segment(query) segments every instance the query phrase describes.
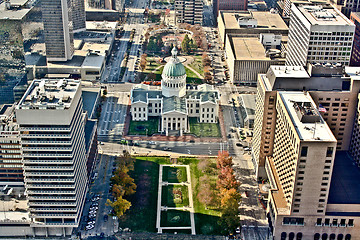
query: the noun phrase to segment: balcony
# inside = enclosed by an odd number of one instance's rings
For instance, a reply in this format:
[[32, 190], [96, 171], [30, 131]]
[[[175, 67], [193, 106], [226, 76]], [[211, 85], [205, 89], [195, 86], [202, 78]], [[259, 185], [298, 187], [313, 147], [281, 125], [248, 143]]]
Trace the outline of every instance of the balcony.
[[50, 128], [34, 127], [20, 127], [20, 131], [71, 131], [71, 128]]
[[23, 145], [28, 144], [59, 144], [70, 145], [73, 143], [70, 141], [27, 141], [26, 140], [22, 141], [22, 143]]
[[31, 201], [27, 204], [30, 206], [77, 206], [76, 202], [62, 202], [58, 201], [54, 202], [31, 202]]
[[73, 191], [42, 191], [30, 190], [25, 191], [28, 193], [26, 194], [32, 194], [30, 195], [38, 194], [42, 195], [51, 194], [58, 194], [56, 195], [63, 194], [75, 194], [75, 192]]
[[76, 199], [76, 197], [74, 196], [70, 197], [60, 196], [59, 197], [51, 196], [46, 197], [44, 196], [28, 196], [28, 199], [31, 200], [71, 200], [75, 201]]
[[69, 138], [70, 140], [71, 136], [70, 134], [28, 134], [26, 134], [21, 135], [22, 139], [31, 138]]
[[73, 172], [69, 173], [63, 172], [25, 172], [24, 175], [25, 177], [34, 176], [73, 176], [76, 174]]
[[25, 159], [23, 160], [24, 164], [30, 164], [34, 163], [41, 164], [55, 164], [62, 163], [73, 164], [73, 160], [33, 160]]
[[52, 166], [54, 167], [48, 166], [45, 167], [41, 166], [26, 166], [26, 164], [23, 168], [26, 170], [48, 170], [46, 171], [54, 170], [71, 171], [75, 170], [74, 169], [74, 166], [69, 167], [61, 166], [62, 167], [56, 166]]
[[75, 215], [77, 211], [77, 209], [75, 208], [45, 208], [47, 209], [43, 208], [31, 208], [31, 213], [37, 214], [33, 212], [74, 212]]
[[[72, 148], [70, 147], [56, 147], [58, 148], [52, 147], [47, 146], [45, 147], [22, 147], [23, 151], [67, 151], [71, 152], [72, 150]], [[58, 146], [57, 142], [53, 142], [56, 143]]]
[[67, 185], [56, 185], [50, 184], [52, 185], [36, 184], [26, 184], [27, 189], [36, 188], [34, 189], [39, 188], [69, 188], [74, 189], [75, 187], [76, 186], [71, 184]]
[[25, 177], [24, 180], [25, 183], [32, 182], [75, 182], [74, 178], [59, 179], [59, 178], [50, 179], [46, 178], [33, 178]]
[[[73, 219], [77, 218], [77, 214], [58, 214], [52, 213], [44, 214], [46, 213], [40, 214], [41, 213], [37, 213], [35, 214], [30, 214], [30, 218], [75, 218]], [[48, 224], [47, 222], [46, 224]]]
[[74, 222], [70, 223], [66, 222], [68, 223], [51, 222], [44, 223], [42, 222], [35, 222], [30, 224], [31, 227], [43, 227], [47, 226], [60, 227], [78, 227], [79, 224]]
[[30, 154], [26, 153], [28, 154], [23, 154], [23, 157], [52, 157], [50, 158], [57, 157], [63, 157], [72, 158], [73, 156], [73, 154], [37, 154], [39, 153]]

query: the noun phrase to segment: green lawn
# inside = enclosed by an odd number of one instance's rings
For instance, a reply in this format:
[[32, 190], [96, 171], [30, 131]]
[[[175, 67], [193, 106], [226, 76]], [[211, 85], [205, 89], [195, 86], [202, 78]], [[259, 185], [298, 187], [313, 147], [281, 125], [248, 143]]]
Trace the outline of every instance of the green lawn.
[[162, 64], [160, 64], [157, 62], [156, 62], [154, 57], [148, 57], [146, 58], [147, 62], [146, 69], [145, 67], [144, 73], [149, 73], [156, 69], [157, 67], [161, 65]]
[[160, 226], [163, 227], [179, 227], [186, 226], [184, 227], [191, 226], [190, 217], [190, 212], [186, 211], [176, 210], [169, 210], [167, 211], [162, 211], [161, 214], [161, 221]]
[[207, 175], [211, 181], [209, 183], [214, 189], [216, 184], [217, 176], [216, 159], [209, 159], [212, 167], [211, 168], [212, 171], [203, 172], [198, 169], [198, 164], [200, 160], [195, 158], [179, 158], [177, 162], [184, 164], [189, 164], [191, 173], [194, 206], [195, 210], [195, 225], [197, 234], [212, 235], [219, 235], [222, 229], [218, 222], [219, 221], [221, 212], [215, 208], [210, 208], [206, 209], [204, 205], [198, 200], [197, 196], [199, 192], [200, 188], [200, 177]]
[[193, 56], [194, 60], [194, 62], [188, 65], [204, 77], [204, 68], [202, 62], [202, 57], [200, 56]]
[[189, 118], [190, 132], [198, 137], [221, 137], [221, 132], [220, 127], [218, 123], [201, 123], [197, 122], [197, 118]]
[[148, 161], [137, 158], [135, 163], [134, 170], [131, 175], [134, 179], [137, 186], [136, 193], [128, 198], [132, 205], [131, 207], [122, 218], [119, 219], [119, 226], [123, 228], [129, 228], [133, 231], [138, 232], [156, 232], [156, 224], [157, 194], [158, 184], [159, 164], [154, 161]]
[[163, 169], [163, 181], [165, 181], [171, 183], [177, 183], [186, 182], [187, 180], [187, 178], [186, 167], [178, 167], [168, 166], [164, 166]]
[[157, 232], [156, 225], [157, 198], [159, 173], [159, 164], [170, 164], [170, 158], [166, 157], [137, 157], [134, 167], [134, 171], [130, 173], [132, 178], [133, 177], [137, 186], [136, 193], [128, 198], [132, 205], [131, 207], [119, 221], [119, 226], [123, 228], [129, 228], [135, 232]]
[[[146, 135], [146, 133], [150, 136], [153, 134], [158, 132], [158, 129], [159, 117], [150, 117], [149, 116], [148, 121], [132, 121], [132, 119], [130, 123], [128, 135]], [[146, 130], [147, 128], [147, 132]]]
[[170, 185], [166, 186], [163, 186], [162, 189], [161, 204], [162, 206], [173, 207], [180, 207], [189, 206], [189, 197], [188, 188], [187, 186], [179, 185]]

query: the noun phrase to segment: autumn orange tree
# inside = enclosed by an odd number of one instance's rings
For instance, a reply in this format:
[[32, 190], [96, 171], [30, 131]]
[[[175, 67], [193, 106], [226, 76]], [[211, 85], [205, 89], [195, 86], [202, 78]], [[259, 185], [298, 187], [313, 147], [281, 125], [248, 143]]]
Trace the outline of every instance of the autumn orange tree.
[[128, 152], [125, 152], [122, 157], [116, 158], [117, 168], [114, 175], [111, 179], [112, 183], [113, 183], [112, 192], [113, 195], [116, 200], [113, 202], [108, 199], [106, 204], [110, 206], [114, 209], [116, 216], [120, 217], [131, 207], [131, 203], [124, 197], [134, 194], [136, 191], [136, 185], [133, 178], [132, 179], [128, 172], [134, 170], [134, 164], [135, 160], [132, 158]]
[[233, 164], [232, 159], [227, 151], [219, 151], [217, 158], [217, 168], [220, 170], [216, 184], [219, 191], [220, 205], [222, 212], [220, 222], [225, 234], [233, 232], [239, 223], [238, 213], [239, 203], [241, 196], [237, 190], [239, 186], [239, 182], [235, 179], [234, 171], [232, 168]]

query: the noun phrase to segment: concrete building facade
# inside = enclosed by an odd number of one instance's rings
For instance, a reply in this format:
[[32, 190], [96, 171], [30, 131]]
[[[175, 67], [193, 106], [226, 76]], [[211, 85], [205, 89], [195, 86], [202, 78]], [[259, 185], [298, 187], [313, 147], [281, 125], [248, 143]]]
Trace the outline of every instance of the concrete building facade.
[[285, 64], [285, 59], [281, 57], [281, 51], [276, 49], [272, 50], [267, 50], [265, 46], [261, 43], [259, 38], [255, 37], [238, 37], [231, 35], [227, 35], [226, 38], [225, 50], [226, 54], [226, 61], [229, 67], [230, 81], [235, 84], [248, 85], [256, 85], [258, 73], [265, 73], [270, 66], [271, 65], [281, 65]]
[[352, 12], [350, 16], [350, 19], [354, 24], [356, 28], [355, 29], [354, 39], [352, 52], [351, 57], [350, 66], [360, 66], [360, 16], [360, 12]]
[[292, 4], [289, 31], [289, 35], [288, 48], [286, 58], [286, 65], [297, 66], [305, 66], [309, 63], [338, 63], [342, 65], [348, 66], [350, 62], [350, 58], [355, 29], [355, 25], [338, 10], [330, 6]]
[[219, 11], [224, 10], [243, 11], [248, 9], [248, 0], [237, 1], [235, 0], [230, 1], [218, 0], [213, 0], [213, 13], [216, 19], [218, 17]]
[[78, 227], [79, 225], [88, 187], [87, 160], [85, 145], [85, 133], [84, 129], [86, 114], [83, 114], [80, 82], [75, 80], [34, 80], [26, 92], [16, 109], [17, 121], [20, 127], [20, 134], [22, 145], [25, 188], [28, 201], [28, 209], [34, 236], [64, 236], [71, 235], [73, 229]]
[[203, 2], [200, 0], [176, 0], [175, 3], [175, 22], [176, 24], [181, 23], [186, 23], [191, 24], [193, 25], [198, 24], [202, 25], [203, 19]]
[[44, 22], [44, 31], [46, 50], [47, 61], [64, 61], [71, 60], [73, 56], [74, 50], [74, 45], [73, 38], [74, 40], [73, 29], [73, 7], [72, 9], [73, 0], [42, 0], [41, 2], [43, 22]]
[[359, 230], [356, 226], [360, 223], [360, 218], [356, 213], [360, 206], [360, 193], [357, 186], [360, 174], [357, 164], [359, 159], [358, 148], [359, 144], [358, 97], [360, 90], [359, 78], [357, 72], [360, 68], [350, 67], [341, 67], [322, 65], [309, 65], [307, 72], [300, 66], [271, 66], [267, 74], [259, 75], [253, 146], [253, 160], [259, 178], [266, 179], [270, 182], [271, 188], [268, 199], [267, 216], [274, 239], [359, 239]]

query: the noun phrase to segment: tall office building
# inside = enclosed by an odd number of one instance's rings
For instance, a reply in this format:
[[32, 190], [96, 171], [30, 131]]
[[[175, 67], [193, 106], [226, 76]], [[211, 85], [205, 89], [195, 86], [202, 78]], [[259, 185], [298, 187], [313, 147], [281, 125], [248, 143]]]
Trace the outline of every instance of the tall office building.
[[85, 31], [86, 29], [86, 23], [85, 4], [85, 0], [72, 0], [72, 10], [73, 18], [72, 16], [73, 22], [73, 31], [76, 32]]
[[3, 105], [0, 110], [0, 154], [1, 158], [0, 162], [0, 185], [2, 189], [7, 185], [7, 194], [10, 190], [13, 193], [23, 193], [24, 191], [23, 173], [22, 162], [21, 146], [20, 141], [20, 133], [18, 125], [16, 121], [15, 114], [15, 105]]
[[176, 0], [175, 3], [175, 20], [176, 24], [181, 23], [186, 23], [191, 24], [193, 25], [198, 24], [202, 25], [203, 17], [203, 2], [200, 0]]
[[358, 95], [360, 91], [360, 77], [357, 73], [360, 68], [333, 66], [316, 64], [309, 66], [307, 72], [302, 66], [271, 66], [267, 74], [260, 74], [258, 80], [258, 86], [253, 144], [253, 158], [258, 177], [269, 180], [270, 186], [267, 211], [269, 223], [275, 239], [355, 239], [359, 236], [359, 229], [355, 227], [360, 223], [360, 217], [353, 214], [360, 205], [360, 193], [357, 185], [360, 178], [360, 171], [355, 161], [359, 156], [357, 147], [360, 143], [358, 130], [353, 131], [353, 126], [359, 130]]
[[71, 60], [74, 52], [73, 33], [73, 0], [41, 0], [42, 10], [42, 14], [44, 25], [44, 31], [46, 50], [47, 61], [64, 61]]
[[286, 65], [297, 66], [305, 66], [309, 63], [339, 63], [342, 65], [349, 65], [355, 28], [355, 25], [338, 10], [330, 6], [331, 7], [312, 5], [291, 4], [291, 11], [289, 31], [288, 49], [286, 59]]
[[20, 134], [22, 145], [25, 188], [27, 196], [31, 221], [31, 225], [34, 229], [34, 235], [38, 236], [71, 235], [73, 229], [79, 226], [81, 216], [85, 200], [87, 188], [87, 169], [84, 126], [86, 114], [83, 113], [80, 82], [75, 80], [34, 80], [19, 103], [16, 109], [17, 121], [20, 127]]
[[354, 23], [356, 27], [354, 37], [353, 47], [352, 52], [350, 64], [352, 66], [360, 66], [360, 12], [352, 12], [350, 18], [350, 20]]

